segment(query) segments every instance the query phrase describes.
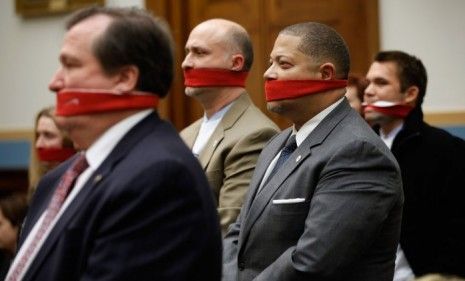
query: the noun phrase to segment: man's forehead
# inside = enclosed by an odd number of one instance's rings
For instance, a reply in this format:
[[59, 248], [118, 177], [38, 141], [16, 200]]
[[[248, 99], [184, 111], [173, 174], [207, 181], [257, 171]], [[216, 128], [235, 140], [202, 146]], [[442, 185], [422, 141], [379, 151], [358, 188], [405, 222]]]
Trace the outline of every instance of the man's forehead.
[[108, 26], [113, 20], [111, 17], [103, 14], [98, 14], [85, 19], [77, 23], [70, 28], [65, 36], [90, 36], [94, 37], [99, 35], [105, 31]]
[[393, 62], [388, 61], [384, 62], [374, 61], [371, 65], [369, 71], [370, 72], [382, 73], [387, 74], [396, 74], [397, 72], [397, 67], [395, 63]]
[[287, 56], [304, 55], [299, 49], [300, 41], [301, 43], [301, 38], [297, 36], [290, 35], [284, 34], [280, 34], [277, 38], [274, 45], [273, 49], [271, 53], [271, 56]]
[[186, 47], [211, 48], [209, 47], [211, 47], [215, 45], [221, 46], [226, 44], [226, 41], [224, 35], [220, 32], [216, 31], [213, 29], [207, 29], [205, 30], [193, 30], [190, 35], [187, 42], [186, 43]]

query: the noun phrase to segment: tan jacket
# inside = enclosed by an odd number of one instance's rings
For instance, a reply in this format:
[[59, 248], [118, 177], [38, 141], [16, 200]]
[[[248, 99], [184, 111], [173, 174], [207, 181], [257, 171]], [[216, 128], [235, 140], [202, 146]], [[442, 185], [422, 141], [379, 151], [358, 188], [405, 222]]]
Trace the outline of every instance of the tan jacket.
[[[257, 159], [262, 149], [271, 137], [279, 132], [279, 128], [253, 104], [245, 91], [234, 103], [225, 115], [200, 153], [198, 158], [206, 174], [217, 204], [223, 236], [225, 234], [229, 225], [235, 221], [239, 213], [255, 167]], [[188, 146], [192, 148], [201, 126], [202, 118], [181, 131], [181, 136]]]

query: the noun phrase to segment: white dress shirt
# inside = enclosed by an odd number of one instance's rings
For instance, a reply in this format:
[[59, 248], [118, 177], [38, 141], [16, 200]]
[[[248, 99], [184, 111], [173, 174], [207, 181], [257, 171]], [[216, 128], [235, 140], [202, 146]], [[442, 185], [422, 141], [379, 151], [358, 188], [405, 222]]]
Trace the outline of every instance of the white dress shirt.
[[[393, 281], [407, 281], [414, 280], [415, 276], [408, 262], [402, 249], [399, 243], [397, 250], [395, 264], [395, 268]], [[385, 135], [380, 129], [380, 136], [384, 143], [391, 149], [394, 140], [397, 135], [403, 127], [403, 122], [396, 127], [389, 133]]]
[[232, 102], [224, 107], [209, 118], [204, 115], [202, 124], [201, 124], [198, 135], [193, 146], [192, 151], [197, 158], [198, 156], [206, 144], [220, 122], [224, 116], [231, 107], [234, 102]]

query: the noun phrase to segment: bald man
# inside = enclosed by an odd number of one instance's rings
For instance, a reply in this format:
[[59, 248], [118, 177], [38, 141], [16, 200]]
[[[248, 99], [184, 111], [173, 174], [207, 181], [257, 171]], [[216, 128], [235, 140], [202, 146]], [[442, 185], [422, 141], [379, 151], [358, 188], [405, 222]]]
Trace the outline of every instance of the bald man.
[[205, 172], [216, 201], [223, 235], [227, 230], [228, 226], [236, 220], [243, 202], [259, 154], [269, 139], [279, 131], [278, 127], [253, 104], [245, 89], [245, 81], [253, 61], [253, 50], [250, 38], [245, 29], [237, 23], [222, 19], [212, 19], [201, 23], [192, 30], [185, 47], [186, 55], [182, 64], [185, 80], [185, 93], [199, 102], [204, 110], [204, 116], [183, 130], [181, 136], [197, 157]]

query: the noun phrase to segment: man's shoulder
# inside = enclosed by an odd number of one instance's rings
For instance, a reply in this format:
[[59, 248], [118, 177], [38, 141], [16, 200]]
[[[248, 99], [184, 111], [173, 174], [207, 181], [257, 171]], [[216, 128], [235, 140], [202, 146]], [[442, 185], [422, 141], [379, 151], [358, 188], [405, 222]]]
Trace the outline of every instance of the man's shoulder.
[[184, 137], [189, 135], [193, 133], [197, 133], [197, 132], [200, 128], [200, 126], [202, 122], [203, 118], [200, 118], [198, 119], [180, 131], [180, 136], [184, 138]]
[[252, 127], [255, 126], [260, 128], [261, 127], [268, 127], [273, 128], [278, 131], [279, 127], [266, 115], [258, 108], [254, 105], [253, 104], [245, 110], [244, 114], [240, 116], [240, 120], [241, 119]]
[[439, 139], [443, 141], [444, 142], [453, 142], [458, 144], [465, 145], [465, 140], [459, 137], [454, 135], [442, 128], [430, 125], [428, 123], [424, 123], [424, 124], [421, 131], [422, 135], [426, 138], [435, 139]]

